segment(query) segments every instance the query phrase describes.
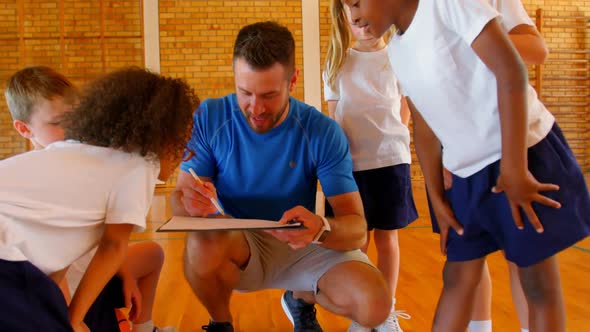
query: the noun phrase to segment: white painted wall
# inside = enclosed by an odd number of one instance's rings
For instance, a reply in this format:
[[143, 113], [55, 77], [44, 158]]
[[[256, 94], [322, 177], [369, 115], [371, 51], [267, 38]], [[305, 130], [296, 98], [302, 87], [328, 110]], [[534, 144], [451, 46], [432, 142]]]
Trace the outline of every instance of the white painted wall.
[[[302, 19], [303, 41], [303, 62], [304, 90], [305, 102], [321, 111], [321, 93], [322, 85], [320, 73], [320, 60], [321, 54], [319, 28], [319, 5], [317, 0], [302, 0]], [[145, 67], [155, 72], [160, 73], [159, 15], [158, 0], [143, 0], [144, 47], [144, 51]]]
[[143, 14], [144, 36], [144, 51], [145, 67], [156, 73], [160, 73], [160, 55], [159, 32], [159, 6], [158, 0], [143, 0]]
[[321, 51], [320, 43], [319, 10], [319, 4], [317, 0], [302, 0], [302, 19], [303, 41], [303, 57], [304, 89], [305, 103], [313, 106], [321, 111], [321, 91], [322, 87], [320, 63]]

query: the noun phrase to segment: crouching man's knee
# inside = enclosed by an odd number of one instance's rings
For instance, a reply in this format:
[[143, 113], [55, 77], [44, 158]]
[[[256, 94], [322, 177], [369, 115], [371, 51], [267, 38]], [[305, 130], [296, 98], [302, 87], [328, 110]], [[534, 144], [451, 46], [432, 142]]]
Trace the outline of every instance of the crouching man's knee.
[[363, 326], [372, 327], [376, 327], [385, 321], [388, 317], [391, 311], [392, 304], [392, 300], [390, 296], [387, 296], [388, 292], [376, 297], [363, 299], [364, 303], [358, 303], [355, 321]]
[[204, 233], [189, 233], [187, 235], [184, 254], [184, 273], [186, 278], [189, 282], [196, 278], [200, 279], [216, 273], [220, 265], [224, 260], [224, 254], [225, 250], [216, 242], [214, 237], [208, 236]]

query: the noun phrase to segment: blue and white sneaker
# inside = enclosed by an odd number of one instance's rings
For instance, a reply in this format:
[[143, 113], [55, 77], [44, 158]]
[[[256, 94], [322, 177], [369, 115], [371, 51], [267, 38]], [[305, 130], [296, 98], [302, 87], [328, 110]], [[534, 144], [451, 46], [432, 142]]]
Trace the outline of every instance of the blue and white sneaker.
[[323, 332], [323, 331], [316, 317], [316, 310], [313, 304], [309, 304], [302, 300], [294, 298], [292, 291], [286, 291], [281, 298], [282, 307], [284, 311], [294, 327], [294, 332]]

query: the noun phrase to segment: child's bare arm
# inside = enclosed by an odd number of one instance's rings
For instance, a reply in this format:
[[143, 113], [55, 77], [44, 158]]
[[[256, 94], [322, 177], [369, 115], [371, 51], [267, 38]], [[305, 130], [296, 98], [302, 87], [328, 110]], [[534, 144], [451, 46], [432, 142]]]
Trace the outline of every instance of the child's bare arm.
[[502, 30], [499, 22], [495, 19], [487, 24], [472, 44], [474, 50], [480, 58], [495, 75], [497, 83], [498, 104], [502, 133], [502, 168], [517, 171], [524, 175], [527, 167], [526, 147], [527, 125], [527, 103], [526, 94], [528, 81], [525, 67], [520, 57]]
[[408, 128], [409, 124], [411, 113], [408, 104], [407, 98], [404, 96], [402, 96], [400, 101], [401, 103], [400, 112], [401, 122]]
[[536, 28], [526, 24], [521, 24], [509, 31], [509, 38], [524, 62], [526, 64], [544, 64], [549, 52], [546, 43]]
[[124, 298], [126, 308], [130, 309], [129, 314], [128, 312], [129, 320], [135, 322], [137, 318], [141, 315], [142, 311], [142, 296], [141, 292], [139, 288], [138, 281], [129, 268], [129, 263], [124, 262], [119, 269], [116, 274], [121, 280], [123, 286], [122, 291]]
[[462, 235], [463, 231], [462, 227], [456, 219], [449, 205], [444, 196], [442, 172], [442, 153], [441, 144], [439, 140], [417, 110], [409, 98], [407, 98], [407, 103], [412, 116], [414, 133], [414, 142], [417, 155], [424, 175], [426, 186], [433, 209], [436, 215], [437, 222], [440, 230], [440, 246], [442, 254], [446, 254], [446, 246], [449, 227], [453, 227], [458, 234]]
[[129, 237], [134, 225], [126, 224], [107, 224], [96, 253], [92, 259], [87, 269], [73, 298], [69, 308], [70, 320], [73, 326], [81, 323], [90, 307], [104, 287], [120, 268], [125, 258], [127, 251]]
[[412, 115], [414, 134], [414, 142], [417, 155], [428, 187], [428, 191], [430, 198], [433, 203], [437, 203], [443, 200], [442, 169], [442, 156], [441, 143], [408, 97], [407, 102]]
[[560, 207], [558, 203], [540, 194], [541, 191], [554, 190], [558, 189], [556, 185], [539, 183], [528, 171], [527, 148], [526, 141], [528, 129], [528, 119], [527, 96], [528, 80], [525, 67], [520, 57], [506, 35], [502, 30], [498, 22], [496, 18], [487, 24], [471, 46], [480, 58], [495, 75], [497, 84], [498, 105], [501, 129], [502, 153], [500, 167], [500, 175], [495, 188], [497, 192], [504, 191], [509, 199], [513, 217], [517, 226], [522, 227], [523, 223], [519, 208], [523, 209], [532, 225], [540, 232], [543, 228], [534, 211], [531, 204], [534, 201], [553, 207]]

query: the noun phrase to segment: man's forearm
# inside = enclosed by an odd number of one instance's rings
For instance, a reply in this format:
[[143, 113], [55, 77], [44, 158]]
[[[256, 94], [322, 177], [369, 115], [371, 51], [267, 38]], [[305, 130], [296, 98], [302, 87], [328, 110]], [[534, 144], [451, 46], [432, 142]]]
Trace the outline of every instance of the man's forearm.
[[360, 215], [351, 214], [332, 218], [327, 218], [331, 226], [330, 234], [322, 245], [327, 248], [340, 251], [345, 251], [359, 249], [365, 244], [366, 240], [367, 226], [365, 218]]

